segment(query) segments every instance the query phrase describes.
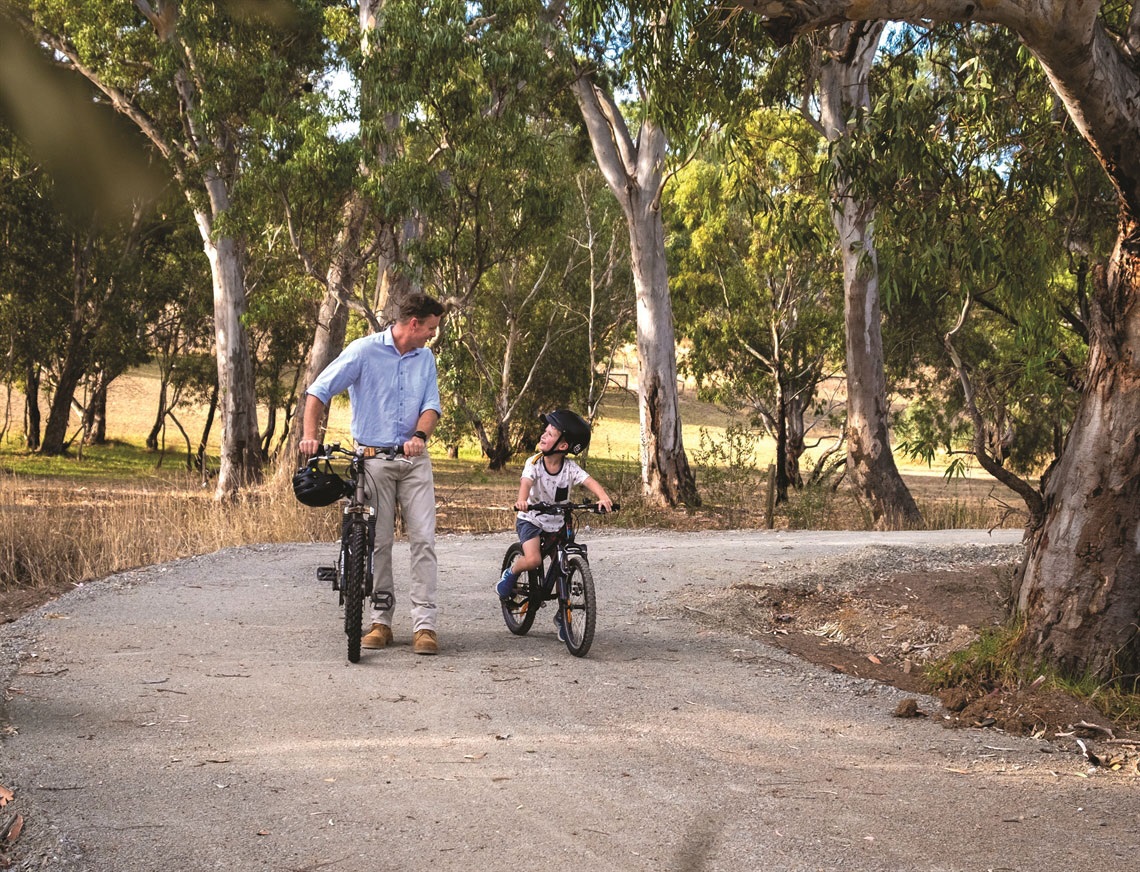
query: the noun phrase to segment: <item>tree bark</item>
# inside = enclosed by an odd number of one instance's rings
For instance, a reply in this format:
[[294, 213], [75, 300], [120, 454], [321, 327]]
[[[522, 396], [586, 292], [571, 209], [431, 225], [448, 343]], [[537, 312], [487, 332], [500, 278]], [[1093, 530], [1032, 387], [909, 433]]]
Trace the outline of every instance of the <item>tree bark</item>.
[[106, 421], [108, 386], [104, 380], [100, 378], [97, 386], [93, 392], [84, 414], [83, 430], [84, 434], [84, 445], [101, 445], [106, 444]]
[[153, 425], [145, 441], [145, 445], [148, 450], [155, 451], [160, 449], [159, 437], [162, 431], [168, 411], [167, 401], [169, 385], [169, 378], [166, 370], [162, 370], [160, 377], [158, 407]]
[[[878, 265], [873, 235], [875, 205], [853, 194], [852, 179], [836, 164], [832, 193], [832, 220], [837, 232], [844, 279], [847, 386], [847, 469], [856, 494], [870, 508], [876, 529], [920, 526], [922, 517], [896, 466], [891, 447], [880, 308]], [[832, 143], [848, 138], [859, 116], [870, 107], [868, 77], [884, 26], [880, 25], [844, 24], [832, 28], [830, 42], [832, 57], [821, 73], [821, 120], [826, 138]]]
[[787, 502], [789, 481], [788, 472], [789, 459], [788, 444], [787, 404], [782, 372], [777, 366], [776, 379], [776, 395], [775, 400], [776, 422], [776, 467], [775, 478], [776, 500], [777, 504]]
[[1100, 161], [1119, 195], [1119, 237], [1107, 265], [1097, 271], [1090, 308], [1089, 362], [1080, 403], [1063, 452], [1046, 483], [1044, 523], [1031, 531], [1016, 605], [1027, 623], [1020, 650], [1031, 660], [1048, 662], [1070, 676], [1135, 677], [1140, 670], [1140, 353], [1140, 129], [1140, 73], [1131, 59], [1140, 47], [1140, 13], [1134, 7], [1126, 33], [1111, 35], [1098, 16], [1101, 3], [1066, 3], [1060, 0], [999, 0], [984, 4], [952, 0], [900, 3], [889, 0], [818, 0], [814, 3], [755, 1], [739, 4], [761, 11], [771, 33], [783, 39], [842, 20], [891, 18], [973, 21], [1002, 25], [1012, 29], [1043, 66], [1054, 89]]
[[37, 365], [29, 363], [26, 370], [25, 381], [25, 444], [29, 451], [38, 451], [41, 441], [41, 418], [39, 401], [41, 374]]
[[684, 449], [679, 404], [674, 326], [669, 290], [660, 199], [664, 183], [665, 133], [652, 119], [644, 118], [635, 144], [611, 94], [596, 86], [586, 75], [579, 75], [572, 85], [600, 168], [625, 215], [629, 231], [636, 302], [636, 329], [639, 371], [638, 388], [641, 435], [642, 489], [647, 502], [660, 506], [700, 505], [695, 480]]
[[42, 441], [39, 447], [39, 453], [54, 456], [65, 454], [68, 447], [67, 431], [75, 391], [84, 373], [85, 361], [82, 350], [75, 348], [76, 343], [69, 341], [67, 353], [60, 369], [47, 421], [44, 427]]
[[59, 365], [54, 393], [39, 452], [51, 456], [64, 454], [68, 447], [67, 432], [75, 391], [86, 370], [88, 361], [89, 337], [88, 328], [84, 321], [93, 244], [89, 235], [84, 241], [74, 240], [72, 262], [72, 311], [62, 358]]
[[[240, 490], [261, 480], [262, 459], [257, 418], [256, 395], [248, 333], [244, 321], [247, 305], [244, 277], [244, 260], [238, 241], [231, 236], [212, 237], [210, 216], [200, 210], [196, 214], [204, 243], [204, 249], [210, 263], [213, 282], [215, 348], [218, 373], [218, 405], [222, 425], [220, 463], [214, 499], [230, 499]], [[213, 214], [223, 214], [229, 207], [228, 191], [220, 180], [210, 177], [206, 182], [213, 202]]]
[[208, 475], [206, 465], [207, 449], [218, 407], [219, 393], [218, 385], [214, 384], [207, 406], [207, 412], [196, 456], [197, 467], [201, 471], [203, 484], [207, 481]]

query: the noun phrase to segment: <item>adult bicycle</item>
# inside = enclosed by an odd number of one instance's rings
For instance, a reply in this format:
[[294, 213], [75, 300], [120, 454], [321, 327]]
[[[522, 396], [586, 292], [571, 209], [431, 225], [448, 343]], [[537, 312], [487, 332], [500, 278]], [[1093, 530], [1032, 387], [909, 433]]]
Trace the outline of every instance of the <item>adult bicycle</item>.
[[335, 443], [324, 447], [306, 463], [309, 469], [317, 469], [322, 462], [327, 470], [333, 462], [347, 461], [343, 475], [344, 495], [340, 546], [335, 566], [318, 566], [317, 576], [320, 581], [331, 582], [334, 591], [338, 591], [340, 604], [344, 609], [344, 628], [347, 638], [347, 657], [354, 664], [360, 660], [364, 602], [370, 599], [373, 607], [382, 610], [390, 609], [394, 603], [391, 592], [374, 591], [373, 576], [373, 553], [375, 541], [376, 521], [375, 509], [369, 504], [365, 460], [376, 457], [389, 460], [404, 460], [402, 447], [382, 448], [365, 447], [348, 450]]
[[[557, 601], [555, 621], [560, 637], [572, 655], [583, 658], [589, 650], [594, 637], [597, 609], [594, 581], [587, 554], [587, 546], [576, 539], [575, 512], [605, 513], [596, 502], [560, 504], [542, 503], [529, 505], [527, 510], [543, 514], [562, 515], [564, 524], [554, 533], [542, 532], [540, 540], [541, 565], [517, 578], [512, 595], [501, 600], [503, 617], [508, 629], [515, 635], [525, 635], [533, 625], [538, 610], [548, 601]], [[516, 541], [506, 550], [501, 569], [506, 569], [523, 553], [522, 544]], [[612, 511], [619, 510], [619, 504], [613, 504]]]

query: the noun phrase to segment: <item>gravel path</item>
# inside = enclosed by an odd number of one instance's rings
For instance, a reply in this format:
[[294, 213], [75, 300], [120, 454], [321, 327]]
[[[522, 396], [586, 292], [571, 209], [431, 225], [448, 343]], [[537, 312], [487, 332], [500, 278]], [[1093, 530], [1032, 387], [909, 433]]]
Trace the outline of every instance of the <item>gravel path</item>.
[[[803, 576], [804, 563], [866, 549], [933, 549], [943, 560], [957, 548], [1014, 544], [1020, 531], [873, 534], [759, 532], [585, 534], [599, 586], [600, 620], [590, 657], [573, 659], [557, 641], [545, 610], [527, 638], [506, 632], [490, 589], [509, 535], [441, 538], [441, 655], [413, 656], [406, 619], [396, 624], [396, 645], [348, 665], [333, 592], [314, 582], [316, 566], [333, 558], [332, 544], [240, 548], [124, 574], [85, 587], [0, 629], [0, 662], [6, 693], [0, 779], [17, 797], [0, 814], [21, 813], [27, 824], [9, 856], [18, 870], [398, 870], [417, 867], [492, 872], [570, 867], [582, 870], [1133, 870], [1140, 845], [1140, 796], [1134, 779], [1087, 771], [1081, 760], [1039, 742], [891, 717], [902, 695], [894, 689], [819, 670], [752, 639], [703, 629], [657, 608], [689, 584], [714, 588], [738, 580]], [[407, 567], [406, 547], [397, 546], [397, 569]]]

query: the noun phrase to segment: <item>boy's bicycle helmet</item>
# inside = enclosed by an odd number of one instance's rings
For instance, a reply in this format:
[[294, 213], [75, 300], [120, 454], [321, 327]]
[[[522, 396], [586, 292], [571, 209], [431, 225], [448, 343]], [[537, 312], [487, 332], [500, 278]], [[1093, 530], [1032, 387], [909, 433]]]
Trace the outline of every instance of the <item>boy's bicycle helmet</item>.
[[591, 426], [580, 416], [569, 409], [559, 409], [539, 416], [540, 420], [545, 424], [553, 426], [559, 430], [563, 439], [569, 443], [568, 454], [577, 454], [586, 450], [590, 444], [591, 434]]
[[328, 506], [347, 495], [347, 484], [340, 476], [330, 471], [327, 464], [325, 470], [319, 470], [314, 462], [299, 468], [292, 478], [292, 485], [295, 496], [301, 503], [313, 507]]

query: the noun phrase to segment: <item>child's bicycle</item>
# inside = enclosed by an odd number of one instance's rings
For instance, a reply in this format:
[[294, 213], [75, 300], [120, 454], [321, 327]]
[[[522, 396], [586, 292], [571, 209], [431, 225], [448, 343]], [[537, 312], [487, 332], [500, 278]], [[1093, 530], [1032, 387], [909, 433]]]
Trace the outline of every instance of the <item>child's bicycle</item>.
[[335, 566], [320, 566], [317, 570], [318, 580], [331, 583], [334, 590], [339, 592], [339, 602], [344, 608], [344, 627], [348, 644], [347, 659], [354, 664], [360, 660], [364, 601], [370, 597], [376, 608], [391, 608], [392, 598], [389, 592], [373, 592], [373, 551], [375, 540], [376, 519], [374, 510], [367, 502], [365, 456], [394, 460], [403, 453], [401, 448], [348, 450], [335, 443], [323, 447], [318, 454], [309, 459], [308, 465], [315, 468], [317, 464], [331, 462], [338, 458], [349, 460], [344, 473], [347, 497], [344, 503], [340, 548]]
[[[533, 625], [537, 612], [547, 600], [557, 600], [558, 611], [554, 619], [561, 637], [572, 655], [582, 657], [586, 655], [593, 641], [597, 609], [593, 576], [588, 560], [586, 545], [575, 540], [574, 512], [601, 513], [596, 502], [584, 502], [575, 504], [555, 504], [541, 503], [528, 506], [528, 510], [546, 514], [562, 515], [565, 523], [557, 532], [541, 534], [540, 546], [543, 563], [517, 580], [513, 594], [502, 601], [503, 618], [509, 630], [516, 635], [525, 635]], [[522, 544], [516, 541], [506, 550], [501, 568], [506, 569], [522, 552]], [[614, 503], [612, 510], [617, 512], [619, 505]]]

